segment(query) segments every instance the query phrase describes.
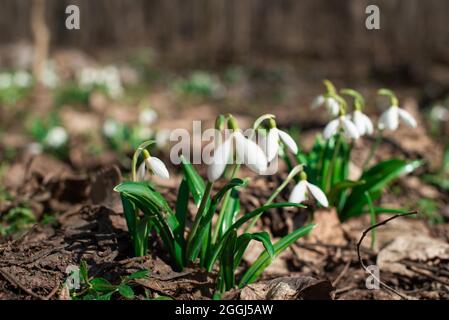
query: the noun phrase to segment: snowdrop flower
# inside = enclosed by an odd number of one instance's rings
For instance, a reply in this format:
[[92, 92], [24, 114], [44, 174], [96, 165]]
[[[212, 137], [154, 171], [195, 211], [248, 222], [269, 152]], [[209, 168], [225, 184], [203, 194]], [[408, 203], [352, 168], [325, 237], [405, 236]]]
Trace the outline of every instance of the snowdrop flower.
[[356, 125], [351, 121], [349, 116], [345, 115], [340, 115], [338, 118], [331, 121], [327, 124], [324, 130], [323, 135], [325, 139], [328, 139], [339, 132], [342, 128], [344, 134], [346, 138], [359, 139], [360, 135]]
[[8, 73], [1, 73], [0, 76], [0, 89], [4, 89], [9, 88], [12, 84], [12, 76]]
[[27, 152], [32, 155], [37, 155], [42, 153], [43, 151], [43, 147], [40, 143], [36, 142], [31, 142], [33, 143], [28, 144], [26, 150], [27, 148]]
[[400, 119], [407, 125], [412, 128], [416, 128], [417, 124], [413, 116], [407, 111], [401, 108], [396, 105], [392, 105], [380, 116], [379, 121], [379, 129], [386, 129], [394, 131], [398, 128]]
[[298, 150], [297, 144], [294, 140], [288, 133], [277, 128], [274, 118], [270, 118], [269, 123], [270, 129], [269, 129], [266, 141], [266, 154], [268, 162], [271, 162], [275, 158], [278, 153], [279, 149], [279, 143], [282, 142], [293, 154], [297, 154]]
[[66, 143], [68, 139], [68, 135], [66, 131], [63, 127], [58, 126], [53, 128], [47, 133], [47, 134], [45, 138], [45, 143], [51, 147], [56, 148], [60, 147]]
[[111, 119], [108, 119], [104, 122], [103, 127], [103, 133], [105, 136], [110, 138], [111, 137], [115, 135], [118, 130], [118, 125], [116, 121]]
[[362, 95], [357, 91], [349, 88], [345, 88], [340, 91], [341, 93], [349, 96], [354, 99], [354, 110], [352, 118], [355, 125], [356, 126], [360, 136], [367, 134], [372, 134], [374, 130], [373, 131], [373, 126], [372, 122], [367, 115], [365, 115], [362, 111], [365, 105], [365, 101]]
[[164, 163], [158, 158], [150, 155], [150, 154], [145, 148], [142, 152], [144, 159], [140, 165], [137, 171], [137, 177], [138, 181], [144, 180], [146, 171], [149, 170], [153, 174], [157, 176], [165, 179], [169, 179], [169, 173]]
[[441, 105], [436, 105], [431, 109], [430, 116], [433, 121], [448, 121], [449, 119], [449, 110], [443, 106]]
[[324, 105], [331, 115], [335, 116], [338, 115], [339, 109], [339, 104], [337, 100], [331, 97], [326, 97], [322, 95], [316, 97], [313, 101], [311, 106], [313, 110], [314, 109], [320, 107]]
[[171, 134], [170, 130], [166, 129], [162, 129], [162, 130], [157, 131], [155, 137], [156, 145], [160, 148], [166, 147], [170, 139], [170, 134]]
[[353, 121], [359, 132], [360, 136], [362, 136], [366, 134], [371, 135], [374, 131], [372, 122], [367, 115], [366, 115], [360, 110], [356, 109], [353, 113]]
[[143, 127], [139, 126], [136, 131], [136, 133], [140, 140], [146, 140], [153, 136], [154, 132], [154, 130], [148, 127]]
[[301, 203], [307, 199], [307, 195], [310, 194], [324, 207], [328, 207], [329, 205], [327, 197], [321, 189], [315, 185], [308, 182], [307, 180], [307, 176], [305, 172], [301, 172], [301, 180], [293, 189], [291, 194], [289, 198], [289, 202], [297, 203]]
[[213, 182], [221, 177], [226, 167], [226, 165], [232, 162], [232, 158], [235, 152], [237, 163], [243, 163], [252, 170], [259, 173], [266, 171], [268, 162], [266, 157], [260, 146], [253, 141], [245, 137], [242, 132], [238, 127], [235, 118], [229, 116], [228, 121], [228, 125], [232, 131], [232, 132], [226, 140], [215, 149], [211, 164], [208, 168], [207, 174], [209, 182]]
[[151, 125], [158, 117], [157, 113], [152, 109], [150, 108], [146, 108], [139, 113], [139, 123], [142, 125]]
[[389, 97], [390, 99], [391, 106], [380, 116], [378, 125], [380, 130], [386, 129], [394, 131], [398, 128], [399, 124], [399, 120], [401, 120], [407, 125], [412, 128], [416, 128], [417, 123], [413, 116], [407, 111], [399, 107], [399, 103], [397, 98], [395, 94], [391, 90], [385, 89], [380, 89], [377, 94]]
[[337, 94], [335, 86], [328, 80], [324, 80], [323, 83], [326, 87], [327, 93], [316, 97], [312, 103], [312, 108], [316, 108], [324, 105], [331, 114], [331, 115], [336, 116], [339, 114], [340, 109], [340, 105], [339, 101], [335, 98], [336, 94]]
[[59, 78], [56, 72], [56, 68], [54, 62], [52, 61], [47, 61], [44, 66], [44, 68], [42, 74], [42, 78], [41, 80], [43, 85], [49, 88], [55, 88], [58, 84]]
[[23, 71], [19, 71], [15, 73], [14, 78], [14, 84], [22, 88], [28, 87], [31, 83], [32, 79], [31, 75], [27, 72]]

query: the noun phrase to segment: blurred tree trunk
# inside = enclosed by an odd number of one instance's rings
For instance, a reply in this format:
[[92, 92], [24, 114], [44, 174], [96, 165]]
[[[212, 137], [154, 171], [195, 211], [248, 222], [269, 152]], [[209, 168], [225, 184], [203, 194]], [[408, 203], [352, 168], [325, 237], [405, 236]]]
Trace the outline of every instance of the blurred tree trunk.
[[34, 53], [32, 70], [36, 80], [38, 83], [42, 84], [42, 80], [43, 74], [49, 51], [50, 33], [45, 20], [45, 0], [32, 0], [31, 17], [31, 27], [33, 35], [34, 43]]

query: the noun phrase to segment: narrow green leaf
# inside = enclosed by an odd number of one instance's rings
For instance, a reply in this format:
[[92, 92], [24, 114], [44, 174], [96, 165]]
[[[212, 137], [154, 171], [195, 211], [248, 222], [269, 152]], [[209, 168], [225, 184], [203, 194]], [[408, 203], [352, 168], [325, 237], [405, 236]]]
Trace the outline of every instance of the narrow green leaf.
[[[239, 285], [240, 288], [255, 281], [263, 272], [270, 264], [272, 260], [269, 254], [265, 251], [263, 251], [256, 260], [251, 266], [244, 274], [241, 279]], [[290, 245], [295, 242], [300, 238], [308, 234], [315, 226], [314, 224], [310, 224], [296, 230], [290, 234], [284, 237], [274, 244], [275, 255], [278, 255]]]
[[259, 233], [245, 233], [239, 236], [237, 239], [235, 258], [235, 263], [234, 268], [237, 268], [240, 263], [247, 248], [251, 240], [258, 241], [262, 243], [266, 251], [272, 259], [275, 255], [275, 250], [273, 245], [271, 242], [269, 234], [266, 232], [261, 232]]
[[190, 234], [189, 236], [191, 243], [190, 252], [187, 252], [188, 257], [189, 261], [193, 261], [197, 257], [200, 250], [202, 241], [203, 241], [207, 231], [207, 226], [212, 220], [214, 214], [220, 202], [227, 192], [227, 191], [232, 189], [236, 187], [241, 187], [246, 185], [248, 182], [237, 178], [235, 178], [230, 181], [221, 189], [217, 193], [212, 199], [209, 207], [203, 214], [200, 218], [199, 227], [195, 234]]
[[89, 282], [88, 272], [88, 268], [87, 264], [85, 260], [81, 260], [80, 265], [80, 272], [81, 278], [84, 282], [84, 283], [88, 284]]
[[193, 198], [196, 205], [199, 205], [205, 190], [205, 183], [203, 179], [197, 172], [192, 165], [187, 160], [184, 156], [180, 156], [182, 162], [183, 168], [190, 192]]
[[226, 242], [223, 252], [220, 259], [221, 263], [221, 272], [225, 286], [225, 290], [229, 290], [234, 288], [235, 284], [234, 255], [236, 248], [237, 234], [235, 230], [231, 230]]

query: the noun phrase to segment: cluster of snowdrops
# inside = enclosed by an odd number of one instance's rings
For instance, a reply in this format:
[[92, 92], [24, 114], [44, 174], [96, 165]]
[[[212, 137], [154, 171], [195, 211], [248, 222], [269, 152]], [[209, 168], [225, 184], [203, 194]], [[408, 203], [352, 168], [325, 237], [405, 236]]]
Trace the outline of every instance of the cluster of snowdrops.
[[[375, 127], [369, 117], [363, 113], [365, 101], [361, 94], [351, 89], [343, 89], [339, 93], [330, 81], [325, 80], [326, 92], [315, 99], [313, 107], [324, 106], [334, 118], [325, 127], [322, 135], [318, 135], [312, 149], [307, 152], [303, 151], [292, 136], [277, 127], [274, 115], [264, 115], [256, 120], [249, 135], [245, 134], [231, 114], [218, 116], [214, 127], [221, 133], [227, 132], [225, 139], [221, 136], [214, 141], [212, 161], [207, 170], [207, 179], [203, 179], [189, 161], [181, 155], [183, 175], [179, 188], [175, 208], [172, 208], [150, 180], [145, 179], [147, 173], [169, 179], [169, 172], [163, 162], [148, 151], [153, 142], [148, 140], [136, 150], [132, 163], [132, 180], [121, 183], [114, 188], [121, 196], [125, 217], [136, 256], [147, 255], [149, 238], [153, 229], [162, 240], [175, 269], [181, 270], [188, 265], [197, 265], [216, 275], [215, 297], [219, 297], [225, 291], [254, 282], [277, 255], [300, 238], [308, 234], [314, 227], [313, 223], [302, 226], [273, 244], [267, 231], [252, 232], [253, 228], [258, 219], [268, 210], [274, 208], [292, 207], [303, 208], [305, 199], [314, 198], [320, 207], [334, 206], [341, 221], [366, 213], [370, 215], [373, 224], [378, 213], [399, 213], [401, 209], [383, 208], [375, 205], [387, 185], [400, 176], [411, 172], [421, 164], [419, 160], [388, 159], [369, 166], [379, 144], [373, 143], [361, 175], [357, 180], [349, 180], [349, 165], [354, 141], [365, 135], [375, 134]], [[284, 161], [289, 171], [288, 176], [272, 193], [264, 205], [250, 212], [241, 212], [239, 193], [248, 186], [249, 179], [239, 177], [240, 166], [244, 165], [260, 174], [268, 174], [270, 165], [276, 160]], [[398, 100], [392, 90], [380, 89], [379, 94], [388, 97], [391, 106], [380, 116], [377, 128], [377, 136], [381, 137], [384, 130], [397, 130], [400, 121], [413, 128], [417, 125], [410, 113], [400, 107]], [[262, 243], [264, 250], [250, 266], [245, 268], [241, 266], [244, 254], [249, 244], [253, 240]], [[274, 201], [292, 180], [295, 184], [287, 203]], [[196, 204], [196, 213], [189, 212], [189, 200]], [[216, 181], [221, 179], [226, 182], [217, 187]], [[344, 99], [343, 94], [350, 98], [351, 105]], [[193, 223], [188, 222], [189, 216], [193, 216]]]

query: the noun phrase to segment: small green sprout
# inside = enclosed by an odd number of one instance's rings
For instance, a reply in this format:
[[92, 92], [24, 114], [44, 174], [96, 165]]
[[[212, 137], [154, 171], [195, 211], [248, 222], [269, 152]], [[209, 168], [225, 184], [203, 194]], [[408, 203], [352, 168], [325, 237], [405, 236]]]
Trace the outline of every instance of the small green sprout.
[[115, 295], [127, 299], [135, 299], [135, 293], [132, 287], [132, 282], [137, 279], [143, 279], [148, 277], [149, 271], [144, 269], [123, 277], [118, 284], [113, 284], [104, 278], [98, 277], [89, 278], [88, 273], [88, 267], [86, 262], [82, 260], [79, 268], [80, 282], [81, 288], [72, 291], [71, 294], [72, 299], [77, 300], [110, 300]]

